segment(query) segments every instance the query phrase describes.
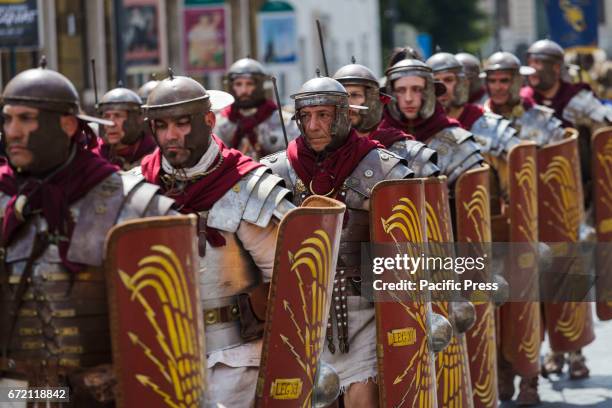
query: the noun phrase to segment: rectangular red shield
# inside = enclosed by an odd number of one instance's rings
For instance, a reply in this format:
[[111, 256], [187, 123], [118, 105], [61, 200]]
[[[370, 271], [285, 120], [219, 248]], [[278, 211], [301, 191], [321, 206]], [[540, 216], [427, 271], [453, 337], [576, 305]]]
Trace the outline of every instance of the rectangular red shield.
[[[412, 301], [408, 295], [391, 301], [377, 301], [375, 305], [377, 334], [378, 381], [381, 407], [437, 407], [433, 353], [428, 335], [431, 310], [431, 304], [421, 298]], [[370, 198], [370, 235], [372, 244], [394, 244], [397, 249], [391, 256], [398, 253], [417, 257], [414, 246], [410, 247], [404, 243], [426, 243], [426, 229], [424, 186], [422, 178], [409, 180], [386, 180], [375, 185]], [[390, 276], [387, 271], [385, 281], [409, 280], [416, 281], [423, 275], [419, 272], [412, 276], [406, 273], [397, 272], [394, 276]], [[395, 292], [389, 291], [386, 295], [395, 296]]]
[[[583, 192], [579, 161], [577, 132], [572, 128], [570, 136], [559, 142], [547, 145], [538, 151], [539, 195], [539, 237], [541, 242], [554, 243], [552, 249], [555, 256], [551, 269], [561, 278], [555, 280], [553, 275], [546, 277], [547, 287], [543, 289], [559, 293], [568, 293], [576, 289], [571, 281], [572, 269], [581, 265], [563, 257], [567, 247], [564, 243], [578, 243], [580, 222], [583, 218]], [[556, 352], [569, 352], [578, 350], [595, 340], [590, 302], [546, 302], [544, 306], [544, 319], [551, 347]]]
[[[436, 354], [437, 395], [439, 406], [444, 407], [471, 407], [473, 398], [470, 377], [466, 338], [465, 333], [455, 332], [446, 348]], [[447, 179], [444, 175], [436, 178], [429, 178], [425, 180], [426, 215], [427, 223], [427, 239], [429, 243], [439, 243], [444, 245], [438, 246], [429, 246], [431, 252], [435, 251], [440, 253], [433, 254], [444, 258], [454, 256], [454, 252], [448, 244], [454, 241], [449, 203]], [[452, 303], [441, 301], [433, 301], [432, 306], [432, 311], [448, 318], [452, 311]], [[449, 271], [439, 271], [432, 276], [432, 281], [439, 281], [456, 278], [456, 273]]]
[[[511, 149], [508, 155], [508, 170], [509, 200], [508, 211], [510, 231], [510, 243], [530, 243], [534, 245], [521, 245], [511, 246], [507, 266], [508, 278], [511, 283], [514, 297], [529, 299], [537, 299], [539, 288], [539, 281], [536, 245], [538, 238], [537, 156], [535, 142], [524, 142]], [[539, 360], [541, 340], [541, 319], [540, 304], [536, 302], [508, 302], [499, 309], [501, 350], [506, 361], [510, 363], [517, 374], [523, 377], [532, 377], [539, 375], [540, 365]]]
[[202, 404], [205, 385], [206, 356], [204, 342], [204, 329], [199, 297], [198, 268], [199, 263], [196, 244], [196, 216], [173, 216], [141, 219], [127, 222], [114, 227], [109, 233], [106, 245], [106, 269], [108, 285], [113, 352], [113, 366], [118, 383], [117, 407], [164, 407], [171, 406], [198, 407]]
[[343, 217], [346, 207], [339, 201], [319, 196], [311, 196], [305, 200], [301, 207], [292, 210], [284, 216], [279, 226], [273, 274], [267, 308], [261, 362], [256, 393], [256, 407], [310, 407], [313, 399], [313, 393], [320, 356], [322, 352], [337, 261]]
[[597, 130], [593, 135], [591, 145], [592, 156], [593, 200], [595, 215], [595, 223], [598, 243], [603, 244], [598, 246], [596, 253], [596, 267], [597, 275], [596, 292], [598, 301], [596, 309], [599, 320], [612, 320], [612, 251], [605, 247], [612, 244], [612, 126]]
[[[470, 366], [474, 407], [496, 407], [498, 403], [497, 390], [497, 364], [496, 360], [497, 346], [496, 342], [494, 306], [490, 301], [482, 302], [475, 301], [474, 305], [476, 310], [476, 320], [474, 326], [466, 333]], [[455, 185], [455, 198], [457, 242], [472, 243], [481, 255], [485, 253], [485, 245], [491, 243], [491, 222], [489, 184], [489, 166], [484, 166], [477, 169], [468, 170], [460, 176]], [[484, 280], [487, 276], [479, 277]], [[483, 250], [478, 250], [479, 245]]]

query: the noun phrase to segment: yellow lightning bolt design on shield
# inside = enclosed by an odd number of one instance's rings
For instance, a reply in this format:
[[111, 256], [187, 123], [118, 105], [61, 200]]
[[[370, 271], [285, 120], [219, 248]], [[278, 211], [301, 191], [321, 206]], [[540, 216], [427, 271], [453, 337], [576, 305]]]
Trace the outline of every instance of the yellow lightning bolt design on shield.
[[[151, 378], [142, 374], [136, 375], [137, 380], [162, 398], [167, 406], [180, 408], [195, 407], [200, 399], [203, 388], [203, 380], [197, 367], [201, 366], [200, 356], [198, 355], [195, 329], [196, 325], [183, 267], [173, 250], [163, 245], [155, 245], [151, 247], [152, 254], [141, 259], [138, 263], [138, 270], [132, 275], [120, 270], [119, 275], [124, 287], [131, 292], [131, 299], [137, 301], [144, 309], [146, 318], [155, 332], [157, 343], [162, 352], [162, 356], [154, 355], [151, 348], [139, 339], [134, 333], [128, 332], [131, 341], [141, 349], [162, 375], [168, 383], [162, 386], [153, 382]], [[161, 316], [151, 307], [150, 301], [161, 303]]]

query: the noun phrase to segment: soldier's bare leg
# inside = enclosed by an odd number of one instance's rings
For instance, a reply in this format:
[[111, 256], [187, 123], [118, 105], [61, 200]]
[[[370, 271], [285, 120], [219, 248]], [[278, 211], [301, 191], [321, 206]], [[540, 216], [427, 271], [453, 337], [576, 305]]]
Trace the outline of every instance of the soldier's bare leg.
[[376, 408], [379, 406], [378, 401], [378, 385], [373, 382], [368, 382], [366, 383], [355, 383], [351, 384], [344, 394], [344, 402], [345, 408]]
[[585, 358], [582, 354], [580, 349], [579, 351], [568, 353], [569, 369], [570, 379], [581, 379], [589, 377], [589, 370], [585, 362]]

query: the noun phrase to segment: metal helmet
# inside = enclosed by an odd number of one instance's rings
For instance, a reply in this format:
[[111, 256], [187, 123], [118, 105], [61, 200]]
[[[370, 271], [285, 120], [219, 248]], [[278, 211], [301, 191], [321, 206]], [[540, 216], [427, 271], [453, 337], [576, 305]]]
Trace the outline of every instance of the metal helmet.
[[[435, 109], [436, 99], [436, 87], [433, 75], [433, 70], [425, 62], [415, 59], [405, 59], [398, 62], [391, 67], [387, 69], [385, 73], [387, 77], [387, 88], [392, 91], [394, 87], [394, 82], [398, 79], [403, 77], [414, 76], [425, 78], [426, 83], [422, 105], [419, 111], [419, 118], [426, 119], [433, 115]], [[389, 110], [393, 117], [402, 121], [403, 116], [397, 103], [389, 104]]]
[[316, 77], [304, 83], [298, 92], [290, 96], [294, 101], [296, 115], [295, 116], [297, 124], [303, 137], [306, 136], [304, 125], [300, 117], [300, 110], [305, 107], [330, 105], [336, 107], [336, 115], [330, 129], [332, 138], [329, 148], [331, 150], [342, 145], [348, 136], [351, 125], [349, 117], [349, 108], [348, 93], [341, 83], [332, 78], [326, 77]]
[[523, 82], [522, 75], [530, 75], [536, 72], [534, 69], [530, 67], [522, 66], [520, 60], [513, 54], [508, 52], [500, 51], [490, 56], [485, 63], [481, 77], [486, 78], [490, 73], [500, 71], [509, 71], [512, 75], [512, 83], [510, 89], [510, 98], [508, 102], [509, 105], [517, 105], [520, 101], [520, 92]]
[[[536, 69], [536, 73], [539, 80], [533, 87], [538, 90], [545, 91], [552, 88], [559, 80], [561, 76], [561, 68], [563, 67], [564, 57], [564, 52], [562, 47], [555, 42], [547, 39], [543, 39], [535, 42], [528, 48], [527, 53], [528, 59], [534, 59], [542, 62], [542, 69]], [[558, 64], [560, 70], [556, 73], [554, 66]]]
[[[265, 95], [264, 84], [268, 76], [263, 65], [257, 60], [247, 57], [238, 60], [231, 65], [226, 75], [226, 86], [228, 90], [236, 99], [237, 106], [241, 108], [252, 108], [262, 103], [265, 99]], [[233, 89], [233, 81], [238, 78], [251, 78], [255, 83], [255, 89], [252, 95], [247, 99], [239, 100]]]
[[137, 93], [143, 102], [146, 102], [147, 99], [152, 90], [158, 85], [160, 81], [156, 80], [150, 80], [142, 85], [138, 90]]
[[[67, 78], [58, 72], [46, 68], [46, 64], [43, 59], [40, 67], [21, 72], [8, 82], [0, 98], [0, 105], [20, 105], [38, 109], [38, 128], [29, 134], [27, 147], [32, 153], [33, 160], [26, 168], [18, 169], [37, 175], [42, 175], [65, 162], [71, 145], [71, 139], [61, 127], [60, 118], [64, 115], [72, 115], [84, 121], [106, 124], [111, 122], [80, 114], [79, 97], [75, 87]], [[81, 124], [80, 129], [85, 129], [86, 124]]]
[[471, 54], [467, 53], [459, 53], [454, 56], [463, 66], [465, 75], [468, 80], [469, 84], [469, 91], [470, 95], [474, 94], [482, 89], [483, 84], [482, 80], [479, 76], [481, 71], [481, 67], [480, 60], [475, 56]]
[[349, 85], [356, 85], [365, 87], [365, 101], [363, 105], [369, 109], [359, 111], [362, 118], [361, 123], [356, 126], [357, 131], [368, 132], [373, 130], [381, 121], [383, 105], [380, 99], [380, 93], [378, 80], [372, 71], [365, 66], [356, 63], [353, 57], [352, 63], [342, 67], [333, 75], [333, 79], [335, 79], [344, 86]]
[[426, 62], [432, 69], [434, 74], [438, 73], [447, 72], [453, 73], [455, 76], [457, 81], [450, 103], [452, 106], [459, 107], [464, 105], [468, 101], [469, 95], [469, 85], [463, 66], [459, 60], [452, 54], [444, 52], [440, 52], [431, 56]]
[[[98, 112], [103, 115], [105, 111], [114, 110], [127, 111], [127, 118], [123, 123], [122, 128], [124, 135], [120, 142], [123, 144], [130, 145], [136, 143], [139, 138], [143, 135], [144, 129], [144, 123], [142, 111], [142, 99], [133, 91], [123, 87], [118, 87], [109, 91], [105, 94], [97, 105]], [[104, 128], [101, 128], [101, 134], [104, 135]]]
[[191, 115], [197, 113], [205, 113], [211, 109], [211, 105], [210, 96], [202, 85], [190, 77], [171, 75], [160, 82], [151, 92], [148, 97], [146, 103], [143, 107], [149, 120], [164, 117], [176, 117], [186, 115]]
[[185, 76], [174, 76], [170, 71], [170, 76], [161, 81], [151, 92], [144, 107], [146, 118], [150, 125], [153, 135], [157, 138], [155, 126], [155, 120], [182, 117], [190, 117], [191, 131], [185, 137], [185, 147], [191, 151], [190, 157], [182, 167], [191, 167], [196, 164], [208, 147], [212, 128], [206, 124], [204, 117], [209, 111], [220, 109], [233, 102], [233, 98], [224, 92], [218, 91], [208, 91], [199, 83], [193, 79]]
[[564, 60], [564, 51], [562, 47], [557, 43], [551, 40], [547, 39], [543, 39], [535, 42], [528, 48], [527, 53], [527, 57], [534, 57], [540, 59], [551, 60], [555, 62], [562, 63]]
[[6, 104], [23, 105], [35, 108], [64, 114], [77, 115], [79, 112], [79, 97], [76, 89], [69, 79], [58, 72], [44, 68], [34, 68], [22, 72], [15, 76], [6, 86], [2, 95], [2, 104]]

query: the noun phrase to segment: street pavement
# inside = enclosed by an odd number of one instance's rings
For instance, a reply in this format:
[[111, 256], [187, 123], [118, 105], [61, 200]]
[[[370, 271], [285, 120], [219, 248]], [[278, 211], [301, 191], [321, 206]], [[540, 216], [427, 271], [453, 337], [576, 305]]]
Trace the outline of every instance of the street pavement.
[[[563, 375], [559, 376], [551, 375], [548, 380], [540, 377], [539, 387], [542, 404], [538, 407], [549, 408], [566, 408], [570, 407], [593, 408], [612, 408], [612, 321], [602, 322], [594, 316], [596, 337], [594, 342], [582, 351], [587, 359], [587, 364], [590, 369], [590, 378], [576, 381], [569, 380], [566, 366]], [[501, 403], [500, 408], [511, 408], [518, 406], [512, 402]], [[543, 354], [549, 351], [548, 344], [544, 344]], [[518, 378], [516, 387], [518, 395]]]

